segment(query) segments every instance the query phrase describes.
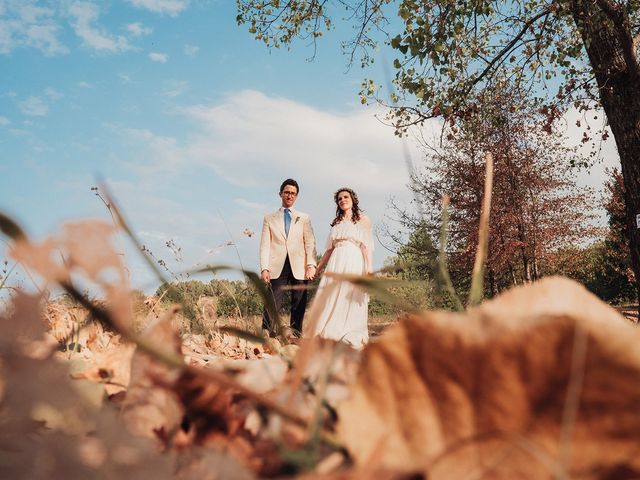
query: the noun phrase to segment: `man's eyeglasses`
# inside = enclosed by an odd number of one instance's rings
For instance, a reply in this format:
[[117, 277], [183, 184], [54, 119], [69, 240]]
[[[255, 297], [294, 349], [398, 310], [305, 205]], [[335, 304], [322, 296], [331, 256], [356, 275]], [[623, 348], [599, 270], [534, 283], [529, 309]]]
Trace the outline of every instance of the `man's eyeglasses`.
[[281, 193], [283, 194], [281, 195], [291, 196], [295, 196], [298, 194], [295, 192], [285, 191]]

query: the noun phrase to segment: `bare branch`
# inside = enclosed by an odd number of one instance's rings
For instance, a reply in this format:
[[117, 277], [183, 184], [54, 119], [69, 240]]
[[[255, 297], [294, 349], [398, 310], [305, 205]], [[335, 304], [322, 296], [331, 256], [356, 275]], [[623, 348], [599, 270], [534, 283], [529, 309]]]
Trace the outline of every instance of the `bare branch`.
[[476, 85], [479, 82], [491, 71], [495, 64], [508, 54], [525, 34], [533, 24], [541, 18], [545, 17], [552, 12], [552, 7], [548, 6], [535, 16], [526, 22], [518, 34], [494, 57], [480, 74], [479, 76], [475, 78], [471, 85], [472, 86]]

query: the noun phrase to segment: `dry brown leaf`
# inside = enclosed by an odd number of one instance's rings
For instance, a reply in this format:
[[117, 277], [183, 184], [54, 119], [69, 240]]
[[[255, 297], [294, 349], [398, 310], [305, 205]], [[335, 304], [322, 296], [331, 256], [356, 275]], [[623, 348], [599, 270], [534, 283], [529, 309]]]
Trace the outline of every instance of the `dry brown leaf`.
[[219, 452], [207, 449], [194, 447], [190, 450], [181, 454], [178, 460], [178, 468], [175, 477], [178, 480], [225, 480], [229, 479], [240, 480], [250, 480], [255, 478], [251, 472], [236, 462], [229, 456]]
[[[256, 417], [255, 405], [241, 394], [186, 371], [174, 388], [185, 406], [186, 414], [185, 418], [190, 430], [194, 445], [208, 447], [227, 454], [237, 461], [256, 472], [277, 472], [283, 463], [274, 440], [259, 436], [260, 422]], [[255, 365], [259, 360], [241, 362], [244, 370], [250, 363], [249, 376], [254, 374], [254, 369], [263, 370], [265, 366]], [[247, 418], [253, 419], [247, 424]], [[241, 375], [247, 373], [238, 371]]]
[[[126, 478], [164, 478], [154, 466], [163, 463], [164, 471], [169, 471], [170, 467], [167, 463], [170, 459], [159, 459], [147, 445], [146, 450], [136, 441], [135, 455], [145, 461], [136, 464], [128, 463], [125, 469], [117, 456], [100, 455], [100, 449], [84, 448], [87, 443], [86, 432], [92, 431], [90, 442], [102, 437], [105, 430], [98, 425], [100, 416], [108, 414], [105, 410], [96, 417], [96, 410], [91, 408], [70, 382], [66, 365], [53, 358], [37, 359], [24, 356], [21, 348], [1, 348], [0, 353], [0, 375], [6, 383], [6, 389], [1, 400], [0, 417], [0, 470], [2, 478], [27, 478], [37, 480], [55, 478], [122, 478], [123, 471], [127, 472]], [[11, 319], [0, 320], [0, 337], [8, 344], [17, 337], [10, 337], [9, 332], [23, 332], [26, 340], [40, 335], [38, 326], [43, 325], [43, 319], [39, 317], [40, 303], [38, 298], [18, 294]], [[117, 448], [133, 448], [133, 444], [122, 438], [122, 428], [112, 414], [106, 423], [118, 437]], [[111, 475], [105, 471], [120, 472], [118, 477]]]
[[265, 459], [258, 455], [255, 450], [256, 446], [255, 439], [248, 430], [243, 427], [247, 416], [251, 410], [251, 406], [231, 390], [210, 382], [205, 382], [201, 379], [185, 372], [176, 386], [176, 390], [185, 406], [186, 416], [195, 445], [211, 448], [229, 454], [237, 461], [255, 471], [261, 469]]
[[90, 280], [102, 285], [106, 284], [126, 286], [127, 282], [126, 271], [121, 257], [114, 249], [111, 243], [111, 237], [115, 232], [115, 227], [102, 220], [84, 220], [77, 222], [71, 222], [63, 225], [63, 230], [61, 235], [47, 237], [41, 243], [25, 240], [14, 242], [10, 245], [9, 252], [10, 256], [21, 262], [25, 267], [36, 272], [46, 280], [50, 282], [62, 281], [69, 278], [69, 270], [78, 269], [84, 272]]
[[108, 280], [100, 276], [105, 270], [109, 270], [116, 277], [107, 283], [124, 286], [128, 283], [121, 255], [117, 254], [111, 242], [111, 236], [117, 231], [114, 226], [102, 220], [89, 219], [81, 221], [65, 223], [63, 227], [61, 242], [68, 254], [68, 265], [70, 269], [79, 268], [92, 280], [101, 284]]
[[96, 419], [96, 430], [92, 438], [99, 439], [99, 445], [93, 446], [99, 450], [93, 454], [92, 462], [99, 462], [102, 458], [99, 468], [93, 476], [84, 478], [127, 479], [135, 479], [146, 480], [151, 478], [155, 480], [172, 479], [176, 463], [176, 456], [166, 453], [162, 454], [157, 447], [157, 443], [145, 438], [135, 437], [129, 434], [117, 412], [111, 409], [102, 409]]
[[[122, 415], [131, 433], [141, 436], [152, 437], [156, 436], [159, 432], [171, 436], [179, 427], [184, 414], [184, 409], [179, 399], [172, 389], [180, 374], [176, 369], [172, 369], [161, 363], [147, 354], [136, 350], [131, 361], [131, 378], [125, 399], [122, 405]], [[171, 353], [180, 354], [180, 340], [176, 332], [171, 325], [171, 317], [178, 309], [169, 309], [163, 316], [153, 323], [143, 335], [144, 339]]]
[[12, 299], [12, 315], [9, 317], [0, 316], [0, 354], [5, 353], [15, 354], [20, 352], [25, 355], [31, 355], [33, 347], [35, 344], [45, 340], [45, 323], [42, 312], [41, 295], [31, 295], [18, 291]]
[[38, 273], [46, 282], [55, 282], [63, 280], [68, 277], [66, 269], [62, 262], [59, 242], [55, 238], [49, 237], [40, 243], [24, 240], [11, 243], [8, 249], [9, 256], [22, 263], [25, 268]]
[[[359, 466], [374, 464], [397, 471], [427, 472], [430, 479], [483, 478], [528, 479], [566, 478], [583, 479], [640, 478], [640, 347], [640, 332], [583, 287], [568, 279], [550, 278], [508, 292], [464, 314], [437, 312], [407, 317], [366, 347], [358, 380], [349, 399], [339, 406], [338, 435]], [[563, 427], [568, 434], [569, 442], [562, 438]]]
[[126, 390], [130, 383], [131, 363], [135, 347], [133, 344], [125, 344], [115, 343], [111, 348], [89, 355], [90, 350], [83, 351], [85, 360], [83, 369], [72, 374], [72, 378], [77, 379], [85, 379], [104, 384], [105, 393], [110, 396]]
[[267, 356], [263, 358], [247, 360], [245, 359], [227, 359], [219, 361], [215, 366], [234, 373], [235, 380], [257, 393], [265, 393], [276, 389], [283, 381], [288, 369], [287, 363], [281, 358], [277, 356]]

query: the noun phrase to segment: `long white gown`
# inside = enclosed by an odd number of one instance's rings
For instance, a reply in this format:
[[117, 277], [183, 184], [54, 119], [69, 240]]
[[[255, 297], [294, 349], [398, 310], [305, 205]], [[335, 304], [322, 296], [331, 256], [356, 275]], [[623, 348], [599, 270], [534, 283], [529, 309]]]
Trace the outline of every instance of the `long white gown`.
[[[311, 334], [348, 343], [357, 348], [362, 347], [368, 340], [368, 294], [351, 283], [324, 275], [320, 282], [311, 311], [313, 317], [309, 319], [312, 329]], [[370, 252], [373, 252], [373, 241], [371, 221], [363, 214], [356, 225], [350, 220], [344, 220], [331, 228], [326, 246], [328, 250], [333, 244], [334, 248], [326, 267], [325, 272], [360, 275], [365, 273], [366, 263], [362, 247], [364, 244]]]

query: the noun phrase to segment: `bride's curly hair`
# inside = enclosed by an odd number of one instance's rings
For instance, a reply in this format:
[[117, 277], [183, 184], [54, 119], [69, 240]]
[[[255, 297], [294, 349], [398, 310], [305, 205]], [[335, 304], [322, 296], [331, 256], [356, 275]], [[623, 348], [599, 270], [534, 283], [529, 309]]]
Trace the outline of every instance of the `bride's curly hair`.
[[359, 202], [357, 194], [350, 188], [345, 187], [337, 190], [334, 194], [334, 201], [337, 207], [336, 210], [336, 216], [329, 226], [333, 226], [341, 222], [344, 217], [344, 213], [340, 207], [338, 203], [338, 197], [341, 192], [347, 192], [350, 194], [352, 201], [352, 220], [355, 225], [360, 219], [360, 215], [362, 211], [359, 207]]

